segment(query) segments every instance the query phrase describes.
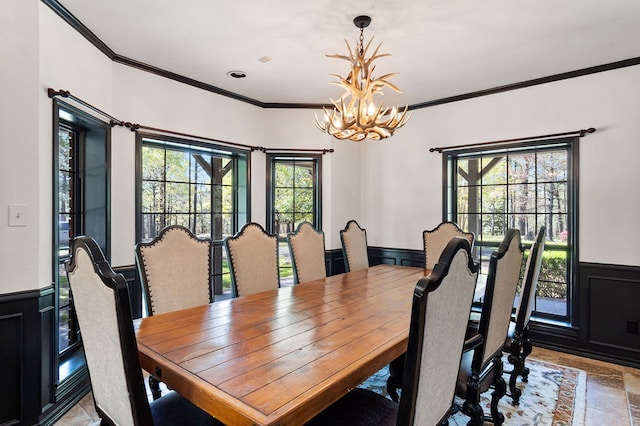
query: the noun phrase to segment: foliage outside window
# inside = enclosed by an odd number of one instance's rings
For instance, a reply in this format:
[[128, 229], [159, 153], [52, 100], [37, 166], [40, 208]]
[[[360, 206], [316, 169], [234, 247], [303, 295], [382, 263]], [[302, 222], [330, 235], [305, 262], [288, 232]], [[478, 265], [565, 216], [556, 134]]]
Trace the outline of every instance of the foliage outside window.
[[58, 246], [58, 344], [59, 352], [63, 353], [79, 342], [79, 330], [75, 316], [69, 285], [66, 275], [64, 264], [70, 257], [70, 242], [75, 234], [74, 230], [79, 223], [77, 208], [80, 194], [75, 194], [75, 189], [78, 185], [78, 159], [80, 132], [67, 125], [61, 124], [58, 133], [58, 212], [57, 216]]
[[227, 297], [230, 292], [230, 278], [226, 254], [223, 248], [223, 240], [228, 236], [234, 235], [247, 220], [248, 192], [247, 181], [248, 173], [246, 152], [229, 150], [229, 148], [170, 138], [149, 137], [139, 134], [140, 171], [139, 189], [138, 241], [149, 241], [158, 235], [163, 228], [172, 225], [182, 225], [198, 236], [211, 238], [213, 243], [212, 264], [213, 291], [215, 295]]
[[295, 155], [267, 155], [267, 170], [268, 214], [267, 221], [269, 231], [278, 235], [279, 245], [279, 264], [281, 285], [292, 284], [293, 274], [290, 254], [286, 239], [287, 234], [294, 231], [301, 222], [309, 222], [317, 229], [321, 229], [320, 172], [321, 156], [299, 156]]
[[[568, 320], [570, 315], [571, 286], [575, 260], [574, 179], [572, 168], [573, 149], [571, 142], [565, 142], [526, 148], [513, 148], [490, 152], [462, 151], [447, 153], [447, 217], [456, 221], [463, 228], [475, 233], [476, 241], [474, 251], [482, 266], [481, 273], [486, 276], [490, 256], [502, 240], [508, 228], [516, 228], [520, 230], [524, 247], [529, 247], [541, 226], [546, 226], [546, 239], [534, 308], [536, 315], [544, 317]], [[480, 285], [476, 294], [477, 301], [481, 300], [484, 288]]]

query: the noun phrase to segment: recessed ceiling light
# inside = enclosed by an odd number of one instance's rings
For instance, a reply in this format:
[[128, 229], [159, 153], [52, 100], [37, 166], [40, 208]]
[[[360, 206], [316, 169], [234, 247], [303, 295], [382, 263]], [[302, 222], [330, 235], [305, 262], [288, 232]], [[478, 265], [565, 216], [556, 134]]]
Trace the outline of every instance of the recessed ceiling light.
[[264, 56], [260, 58], [257, 60], [263, 63], [266, 63], [272, 60], [274, 58], [272, 58], [268, 56]]
[[245, 72], [236, 70], [235, 71], [231, 71], [227, 72], [227, 75], [234, 78], [241, 79], [239, 78], [244, 78], [247, 76]]

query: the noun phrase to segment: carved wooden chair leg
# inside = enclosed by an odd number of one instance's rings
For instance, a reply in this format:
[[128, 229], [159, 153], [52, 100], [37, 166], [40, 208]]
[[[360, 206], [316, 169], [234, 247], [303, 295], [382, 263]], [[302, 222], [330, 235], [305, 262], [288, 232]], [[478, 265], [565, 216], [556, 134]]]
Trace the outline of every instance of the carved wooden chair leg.
[[521, 356], [522, 362], [522, 368], [520, 372], [523, 382], [528, 382], [528, 377], [530, 370], [525, 366], [527, 356], [532, 353], [532, 345], [531, 341], [529, 337], [529, 327], [527, 326], [524, 330], [522, 340], [522, 352]]
[[469, 426], [481, 426], [484, 422], [484, 413], [481, 405], [480, 404], [480, 396], [479, 383], [476, 381], [471, 381], [467, 387], [467, 397], [462, 407], [462, 411], [466, 416], [470, 417], [470, 421], [466, 424]]
[[499, 426], [503, 424], [505, 418], [498, 408], [498, 404], [500, 400], [506, 393], [506, 382], [502, 376], [503, 372], [502, 361], [497, 358], [494, 362], [494, 379], [493, 383], [494, 387], [494, 391], [492, 394], [491, 405], [491, 418], [494, 425]]
[[522, 392], [517, 386], [517, 379], [521, 374], [524, 367], [524, 362], [522, 356], [521, 341], [521, 337], [517, 336], [511, 342], [510, 354], [508, 356], [508, 361], [514, 366], [510, 374], [509, 385], [509, 389], [513, 405], [518, 405]]
[[512, 405], [518, 405], [522, 392], [517, 386], [518, 373], [522, 368], [522, 362], [519, 357], [512, 360], [510, 355], [510, 360], [514, 366], [514, 370], [511, 372], [509, 382], [509, 390], [512, 400]]
[[152, 394], [153, 400], [155, 400], [159, 399], [162, 395], [162, 393], [160, 387], [160, 381], [153, 376], [150, 375], [148, 379], [149, 386]]

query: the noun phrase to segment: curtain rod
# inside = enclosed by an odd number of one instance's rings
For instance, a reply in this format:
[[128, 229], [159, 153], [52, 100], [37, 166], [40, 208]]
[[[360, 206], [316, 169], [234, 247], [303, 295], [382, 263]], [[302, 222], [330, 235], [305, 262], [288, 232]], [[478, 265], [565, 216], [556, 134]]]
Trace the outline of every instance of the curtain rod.
[[115, 125], [123, 126], [123, 122], [106, 113], [90, 104], [75, 96], [70, 93], [70, 91], [64, 90], [59, 90], [57, 91], [49, 87], [47, 91], [49, 98], [53, 98], [57, 96], [70, 99], [82, 105], [103, 116], [110, 120], [109, 124], [112, 128]]
[[48, 87], [48, 97], [53, 98], [57, 96], [70, 99], [109, 119], [109, 123], [111, 127], [120, 126], [128, 128], [133, 132], [141, 129], [159, 133], [179, 136], [203, 140], [246, 149], [252, 151], [260, 151], [264, 153], [271, 152], [293, 151], [298, 152], [316, 152], [324, 154], [334, 152], [334, 149], [276, 149], [230, 142], [217, 139], [169, 130], [163, 129], [122, 121], [106, 113], [72, 94], [67, 90], [55, 90]]
[[179, 136], [202, 140], [219, 143], [236, 147], [248, 149], [251, 151], [260, 151], [264, 152], [265, 148], [261, 147], [225, 141], [217, 139], [185, 133], [169, 130], [136, 124], [128, 122], [124, 122], [123, 126], [130, 129], [133, 133], [134, 132], [140, 129], [159, 133]]
[[264, 152], [268, 153], [289, 152], [310, 152], [323, 154], [323, 155], [327, 153], [333, 153], [334, 149], [333, 148], [327, 149], [305, 149], [283, 148], [265, 148]]
[[590, 133], [594, 133], [596, 129], [592, 127], [591, 128], [572, 131], [568, 132], [534, 136], [500, 140], [494, 141], [475, 143], [454, 146], [440, 147], [434, 147], [429, 149], [430, 152], [436, 152], [441, 153], [444, 151], [452, 150], [462, 148], [475, 147], [493, 145], [498, 145], [510, 142], [525, 141], [536, 141], [541, 139], [560, 138], [560, 137], [573, 136], [583, 137]]

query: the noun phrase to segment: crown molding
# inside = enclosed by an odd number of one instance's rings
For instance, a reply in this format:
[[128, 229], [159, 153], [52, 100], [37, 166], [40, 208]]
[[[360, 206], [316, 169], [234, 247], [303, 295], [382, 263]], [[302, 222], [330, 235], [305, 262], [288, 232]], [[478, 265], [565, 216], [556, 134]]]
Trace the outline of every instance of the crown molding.
[[[88, 28], [56, 0], [40, 0], [51, 8], [55, 13], [103, 53], [113, 61], [128, 66], [226, 97], [266, 109], [312, 109], [333, 108], [333, 105], [327, 104], [297, 103], [276, 103], [264, 102], [251, 98], [187, 77], [117, 54], [102, 41]], [[480, 97], [511, 91], [548, 83], [574, 78], [636, 65], [640, 65], [640, 56], [623, 60], [543, 77], [496, 87], [409, 105], [407, 110], [415, 110]]]

